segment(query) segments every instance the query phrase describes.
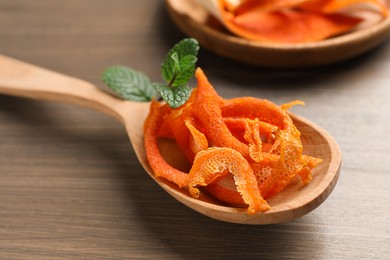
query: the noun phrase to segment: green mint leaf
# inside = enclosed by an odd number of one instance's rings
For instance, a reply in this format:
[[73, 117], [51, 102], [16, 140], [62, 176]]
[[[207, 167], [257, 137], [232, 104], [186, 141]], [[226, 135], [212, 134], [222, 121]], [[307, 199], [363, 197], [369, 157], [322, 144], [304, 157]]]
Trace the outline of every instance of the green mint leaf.
[[191, 94], [192, 88], [187, 85], [173, 87], [169, 87], [163, 84], [157, 83], [152, 84], [155, 88], [160, 94], [162, 98], [170, 107], [175, 108], [179, 107], [184, 104], [185, 104]]
[[167, 82], [169, 86], [181, 86], [187, 84], [187, 83], [193, 75], [195, 68], [195, 64], [197, 60], [196, 56], [198, 55], [199, 45], [196, 39], [188, 38], [181, 41], [174, 46], [168, 53], [162, 64], [161, 70], [163, 78]]
[[195, 68], [195, 64], [197, 60], [196, 56], [188, 55], [184, 57], [183, 57], [180, 62], [180, 69], [179, 73], [176, 74], [176, 76], [170, 85], [173, 86], [179, 86], [187, 84], [188, 82], [194, 74]]
[[103, 72], [102, 77], [103, 82], [113, 91], [117, 94], [124, 99], [128, 100], [137, 101], [150, 101], [154, 95], [155, 91], [151, 82], [149, 78], [144, 74], [124, 66], [114, 66], [108, 68]]
[[106, 69], [102, 75], [102, 80], [108, 87], [111, 92], [124, 99], [138, 101], [150, 101], [157, 91], [162, 99], [173, 108], [179, 107], [187, 101], [191, 94], [192, 88], [188, 86], [188, 82], [194, 74], [199, 48], [199, 44], [195, 39], [187, 38], [176, 44], [167, 54], [161, 66], [162, 77], [167, 82], [164, 84], [152, 83], [148, 77], [142, 73], [123, 66], [116, 66]]

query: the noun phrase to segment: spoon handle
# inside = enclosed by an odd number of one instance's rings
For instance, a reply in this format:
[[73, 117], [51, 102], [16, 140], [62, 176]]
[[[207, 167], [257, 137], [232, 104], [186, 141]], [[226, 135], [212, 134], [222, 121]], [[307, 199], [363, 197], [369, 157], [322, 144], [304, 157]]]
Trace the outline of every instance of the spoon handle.
[[2, 55], [0, 55], [0, 94], [4, 94], [22, 97], [58, 101], [79, 105], [97, 110], [112, 116], [116, 118], [123, 123], [124, 119], [123, 113], [124, 109], [128, 102], [107, 94], [102, 91], [92, 84], [88, 82], [61, 74]]

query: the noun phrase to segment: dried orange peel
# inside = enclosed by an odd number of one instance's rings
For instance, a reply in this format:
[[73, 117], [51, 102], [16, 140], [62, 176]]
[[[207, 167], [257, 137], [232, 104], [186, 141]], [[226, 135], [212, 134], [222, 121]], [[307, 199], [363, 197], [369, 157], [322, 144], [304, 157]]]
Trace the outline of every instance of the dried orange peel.
[[[156, 176], [172, 182], [182, 188], [187, 188], [192, 196], [198, 198], [201, 191], [200, 187], [204, 188], [210, 194], [221, 201], [238, 207], [247, 207], [249, 215], [269, 210], [270, 206], [265, 199], [269, 198], [280, 192], [297, 176], [301, 178], [303, 184], [309, 183], [312, 178], [310, 171], [320, 163], [321, 159], [302, 154], [303, 148], [300, 138], [300, 134], [286, 110], [303, 102], [295, 101], [279, 106], [267, 100], [248, 97], [236, 98], [227, 100], [218, 95], [202, 70], [198, 68], [195, 73], [198, 83], [187, 103], [180, 107], [173, 109], [166, 104], [152, 100], [150, 108], [150, 112], [145, 122], [144, 129], [146, 154], [150, 165]], [[159, 138], [168, 138], [174, 140], [192, 166], [189, 172], [180, 171], [165, 161], [159, 150], [158, 143]]]
[[170, 181], [178, 185], [180, 188], [188, 186], [188, 174], [180, 171], [174, 168], [165, 161], [160, 152], [158, 146], [158, 132], [161, 126], [163, 121], [168, 114], [171, 110], [168, 105], [165, 104], [163, 105], [153, 100], [152, 100], [150, 108], [150, 112], [145, 122], [144, 131], [144, 137], [145, 149], [148, 161], [153, 170], [155, 175], [161, 177]]
[[198, 0], [199, 3], [204, 5], [211, 13], [215, 14], [226, 28], [234, 34], [247, 39], [267, 43], [302, 43], [315, 42], [339, 35], [347, 33], [355, 29], [359, 24], [365, 20], [365, 16], [357, 16], [353, 10], [356, 9], [373, 12], [376, 12], [380, 17], [384, 18], [388, 16], [388, 8], [384, 2], [380, 0], [234, 0], [210, 0], [214, 4], [206, 4], [205, 1]]
[[199, 152], [196, 157], [193, 166], [190, 171], [189, 176], [189, 189], [192, 196], [197, 197], [199, 196], [199, 189], [195, 186], [206, 186], [222, 175], [226, 175], [228, 170], [233, 175], [237, 190], [242, 197], [244, 203], [248, 205], [248, 213], [253, 214], [262, 211], [267, 211], [270, 207], [267, 202], [263, 199], [257, 186], [256, 178], [247, 160], [238, 152], [230, 148], [225, 148], [215, 147]]

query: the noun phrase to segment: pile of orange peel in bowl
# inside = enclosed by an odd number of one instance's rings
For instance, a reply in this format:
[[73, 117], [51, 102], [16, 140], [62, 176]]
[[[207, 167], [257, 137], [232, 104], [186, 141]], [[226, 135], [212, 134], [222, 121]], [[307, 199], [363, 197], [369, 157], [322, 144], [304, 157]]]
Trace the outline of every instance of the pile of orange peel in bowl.
[[[265, 99], [250, 97], [242, 97], [230, 99], [225, 99], [219, 96], [202, 70], [198, 67], [195, 74], [197, 81], [197, 87], [193, 89], [191, 96], [185, 104], [177, 108], [172, 108], [166, 103], [152, 100], [149, 113], [144, 125], [144, 139], [147, 159], [155, 175], [174, 183], [180, 188], [187, 189], [194, 198], [198, 198], [200, 194], [200, 187], [217, 199], [232, 206], [247, 208], [248, 215], [267, 211], [271, 208], [267, 200], [287, 187], [293, 179], [298, 176], [303, 184], [309, 183], [312, 178], [311, 170], [321, 163], [321, 159], [302, 154], [303, 148], [300, 138], [300, 133], [286, 111], [293, 106], [304, 102], [296, 101], [279, 106]], [[191, 165], [189, 172], [182, 171], [169, 164], [160, 153], [158, 141], [162, 138], [173, 139]]]
[[284, 44], [317, 42], [326, 39], [351, 32], [357, 28], [357, 26], [368, 20], [367, 13], [374, 14], [377, 16], [376, 21], [380, 21], [388, 16], [388, 8], [384, 0], [380, 0], [197, 0], [198, 3], [203, 6], [212, 14], [232, 33], [240, 37], [251, 40], [267, 43], [280, 43]]

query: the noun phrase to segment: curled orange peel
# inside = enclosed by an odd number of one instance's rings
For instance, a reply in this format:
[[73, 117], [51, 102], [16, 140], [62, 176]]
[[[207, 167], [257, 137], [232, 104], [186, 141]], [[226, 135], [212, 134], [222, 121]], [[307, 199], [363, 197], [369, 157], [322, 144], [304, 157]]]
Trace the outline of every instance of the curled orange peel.
[[258, 119], [257, 118], [255, 119], [248, 119], [244, 122], [246, 122], [246, 130], [244, 134], [244, 138], [248, 143], [248, 149], [250, 157], [253, 161], [257, 162], [261, 162], [263, 159], [263, 155], [262, 142], [260, 134], [260, 124]]
[[197, 93], [193, 107], [196, 112], [197, 117], [212, 145], [222, 147], [228, 147], [236, 150], [242, 154], [245, 158], [249, 157], [248, 147], [234, 136], [226, 125], [222, 117], [222, 111], [221, 107], [223, 103], [223, 99], [217, 94], [202, 70], [198, 68], [195, 74], [198, 82]]
[[170, 109], [166, 104], [162, 105], [156, 101], [152, 100], [150, 108], [150, 112], [145, 122], [144, 139], [146, 155], [149, 163], [154, 173], [157, 177], [161, 177], [170, 181], [178, 185], [180, 188], [188, 186], [188, 174], [178, 170], [174, 168], [165, 161], [160, 152], [158, 146], [158, 132], [161, 125], [163, 121], [165, 116], [169, 113]]
[[195, 155], [201, 151], [206, 150], [208, 147], [208, 142], [206, 136], [196, 128], [190, 120], [186, 120], [185, 123], [190, 133], [189, 147], [192, 153]]
[[206, 186], [211, 183], [222, 174], [226, 175], [226, 170], [232, 174], [238, 191], [241, 195], [243, 200], [248, 206], [248, 213], [253, 214], [257, 212], [262, 212], [271, 208], [266, 201], [262, 198], [259, 192], [256, 179], [250, 166], [246, 159], [238, 152], [230, 148], [209, 148], [208, 150], [204, 150], [197, 154], [193, 166], [190, 171], [189, 176], [189, 189], [192, 196], [197, 197], [199, 196], [199, 189], [195, 186]]

